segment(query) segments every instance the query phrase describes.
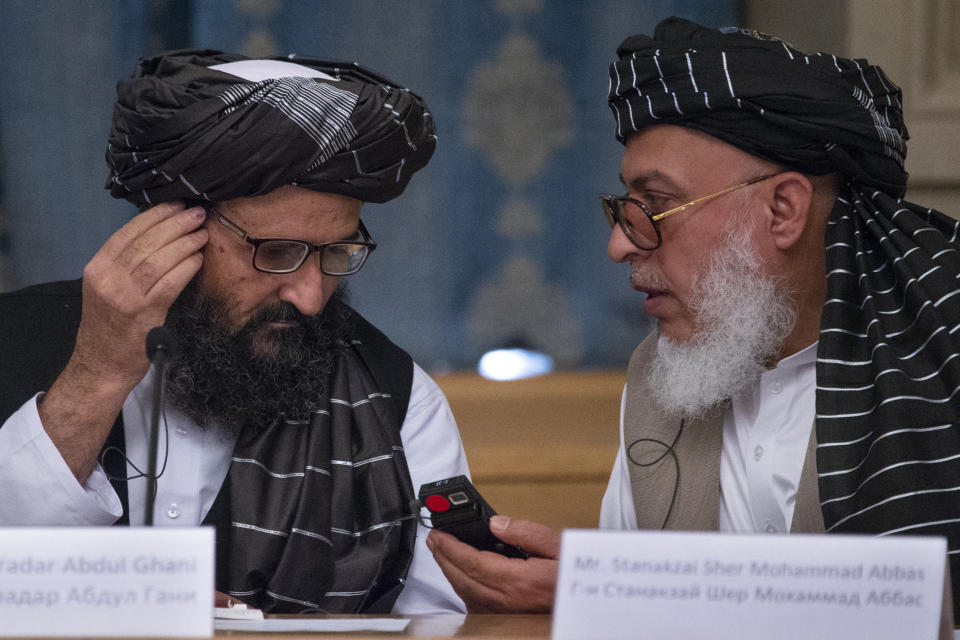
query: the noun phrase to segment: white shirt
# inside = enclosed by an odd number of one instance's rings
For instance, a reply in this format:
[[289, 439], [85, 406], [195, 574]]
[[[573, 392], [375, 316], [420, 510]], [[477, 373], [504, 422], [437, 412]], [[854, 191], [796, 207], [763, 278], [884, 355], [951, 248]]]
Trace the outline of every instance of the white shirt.
[[[720, 490], [719, 531], [753, 533], [789, 533], [803, 463], [815, 415], [815, 377], [816, 343], [810, 346], [780, 361], [774, 369], [764, 372], [756, 386], [736, 396], [724, 412], [720, 473]], [[620, 418], [620, 446], [601, 508], [600, 528], [636, 529], [637, 525], [628, 465], [624, 447], [623, 416], [627, 391], [625, 386], [622, 396]]]
[[[123, 514], [121, 502], [99, 464], [83, 486], [78, 483], [42, 426], [35, 396], [11, 416], [0, 430], [0, 502], [0, 524], [47, 526], [110, 526]], [[229, 468], [235, 437], [227, 436], [216, 429], [202, 429], [178, 411], [166, 407], [166, 434], [161, 420], [158, 466], [163, 464], [167, 443], [166, 470], [158, 482], [154, 522], [161, 526], [198, 526], [210, 509]], [[419, 366], [415, 364], [410, 400], [400, 434], [415, 492], [420, 485], [453, 476], [470, 474], [457, 428], [443, 392]], [[418, 526], [416, 545], [406, 584], [392, 611], [399, 614], [466, 612], [463, 603], [446, 580], [425, 543], [427, 529]], [[126, 399], [122, 411], [127, 459], [145, 469], [154, 374], [152, 369]], [[128, 481], [130, 519], [133, 524], [144, 522], [145, 479]], [[128, 476], [137, 472], [128, 466]]]

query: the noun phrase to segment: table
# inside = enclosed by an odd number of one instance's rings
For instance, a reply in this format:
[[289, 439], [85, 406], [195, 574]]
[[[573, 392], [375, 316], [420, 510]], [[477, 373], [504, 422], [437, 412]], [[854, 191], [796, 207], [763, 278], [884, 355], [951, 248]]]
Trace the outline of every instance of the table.
[[547, 614], [541, 615], [448, 614], [436, 615], [392, 616], [411, 619], [410, 623], [404, 632], [399, 633], [379, 632], [331, 633], [271, 633], [228, 631], [216, 631], [215, 638], [228, 637], [240, 640], [317, 640], [322, 638], [360, 640], [390, 640], [397, 638], [441, 639], [450, 638], [521, 640], [544, 640], [550, 638], [551, 626], [551, 616]]
[[[257, 633], [233, 631], [216, 631], [215, 638], [233, 638], [237, 640], [325, 640], [392, 640], [398, 638], [438, 639], [461, 638], [480, 640], [545, 640], [551, 636], [551, 615], [446, 614], [440, 615], [396, 616], [411, 619], [410, 623], [405, 631], [401, 633], [283, 633]], [[960, 627], [954, 631], [954, 640], [960, 640]]]

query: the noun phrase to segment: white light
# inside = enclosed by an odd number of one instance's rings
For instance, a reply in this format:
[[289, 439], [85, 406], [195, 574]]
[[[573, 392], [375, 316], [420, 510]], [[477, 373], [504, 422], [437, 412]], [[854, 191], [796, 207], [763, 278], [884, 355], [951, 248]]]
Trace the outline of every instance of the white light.
[[532, 350], [517, 348], [492, 350], [486, 353], [481, 357], [478, 366], [478, 371], [484, 378], [503, 381], [510, 380], [516, 380], [545, 374], [551, 372], [554, 366], [553, 359], [548, 355]]

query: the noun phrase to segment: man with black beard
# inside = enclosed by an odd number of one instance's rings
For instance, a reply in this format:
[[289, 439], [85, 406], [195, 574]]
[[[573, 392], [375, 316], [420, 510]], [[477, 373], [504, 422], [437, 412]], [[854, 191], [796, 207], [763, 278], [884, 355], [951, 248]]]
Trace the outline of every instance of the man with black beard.
[[[301, 420], [320, 405], [317, 390], [323, 388], [335, 365], [336, 344], [349, 336], [345, 311], [348, 290], [345, 284], [339, 285], [328, 304], [333, 312], [312, 316], [302, 315], [292, 303], [284, 302], [262, 308], [240, 328], [231, 328], [228, 313], [229, 303], [217, 293], [203, 290], [198, 280], [193, 280], [169, 308], [165, 325], [178, 338], [176, 356], [168, 371], [167, 393], [171, 403], [201, 426], [253, 424], [268, 424], [273, 417], [281, 414]], [[273, 331], [269, 344], [255, 345], [257, 332], [268, 330], [269, 324], [278, 322], [291, 322], [296, 326]]]
[[[953, 609], [960, 607], [960, 337], [960, 222], [904, 200], [906, 136], [898, 87], [867, 61], [801, 52], [779, 39], [740, 29], [712, 30], [674, 17], [660, 23], [652, 37], [637, 35], [624, 40], [610, 69], [610, 105], [616, 119], [616, 135], [625, 147], [620, 174], [627, 194], [600, 196], [611, 231], [607, 253], [614, 261], [630, 264], [630, 280], [657, 326], [631, 356], [621, 407], [621, 446], [601, 508], [600, 524], [603, 528], [705, 530], [754, 533], [840, 533], [934, 535], [946, 537], [953, 582]], [[470, 611], [548, 611], [552, 605], [560, 534], [535, 523], [495, 516], [491, 521], [492, 533], [539, 556], [523, 560], [479, 552], [436, 530], [427, 543]]]
[[158, 375], [146, 356], [145, 339], [151, 328], [164, 324], [180, 345], [168, 368], [153, 519], [164, 525], [216, 525], [216, 589], [271, 612], [412, 613], [463, 610], [426, 547], [415, 507], [416, 486], [468, 471], [459, 436], [442, 391], [410, 357], [346, 304], [342, 279], [359, 271], [376, 246], [360, 219], [361, 204], [395, 198], [433, 153], [437, 135], [422, 98], [365, 68], [296, 57], [261, 61], [208, 50], [173, 52], [141, 60], [132, 78], [120, 82], [107, 155], [111, 194], [136, 204], [142, 212], [113, 234], [85, 268], [82, 281], [48, 283], [0, 296], [0, 482], [0, 525], [137, 525], [148, 521], [143, 469], [147, 469], [148, 429]]

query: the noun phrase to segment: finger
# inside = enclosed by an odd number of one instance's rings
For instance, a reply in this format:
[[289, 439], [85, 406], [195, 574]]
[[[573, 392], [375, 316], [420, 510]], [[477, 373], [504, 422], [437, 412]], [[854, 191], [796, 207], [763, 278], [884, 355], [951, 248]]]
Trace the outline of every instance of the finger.
[[203, 260], [203, 254], [196, 252], [187, 257], [157, 281], [148, 293], [149, 297], [157, 302], [162, 308], [162, 316], [161, 320], [165, 320], [166, 313], [169, 307], [201, 268]]
[[556, 560], [536, 558], [526, 559], [506, 558], [490, 552], [477, 550], [448, 535], [434, 531], [428, 537], [428, 545], [433, 550], [435, 558], [455, 590], [467, 604], [468, 610], [475, 612], [521, 613], [542, 613], [551, 611], [555, 594], [558, 564]]
[[206, 211], [201, 207], [193, 207], [178, 212], [171, 216], [159, 221], [154, 225], [146, 229], [139, 235], [131, 240], [119, 253], [115, 259], [117, 263], [132, 270], [137, 268], [145, 260], [170, 243], [194, 231], [203, 224], [206, 218]]
[[[505, 594], [497, 587], [477, 579], [476, 575], [487, 576], [496, 586], [504, 583], [499, 579], [500, 573], [495, 569], [484, 572], [471, 564], [475, 561], [482, 565], [490, 558], [473, 558], [490, 553], [479, 551], [459, 541], [452, 536], [438, 531], [432, 531], [428, 537], [435, 559], [456, 593], [463, 599], [469, 611], [479, 613], [511, 611], [510, 605]], [[469, 571], [464, 568], [468, 566], [473, 568]]]
[[506, 516], [494, 516], [489, 520], [490, 531], [497, 537], [507, 543], [521, 547], [528, 552], [544, 558], [557, 558], [559, 553], [561, 534], [552, 528], [535, 522], [511, 518]]
[[209, 237], [208, 231], [204, 228], [200, 228], [186, 235], [175, 239], [146, 258], [141, 263], [131, 274], [139, 289], [144, 292], [148, 298], [154, 297], [158, 291], [162, 292], [164, 289], [155, 290], [156, 285], [163, 279], [165, 275], [189, 257], [200, 252], [205, 245]]
[[431, 534], [435, 546], [445, 557], [450, 562], [456, 564], [458, 568], [466, 573], [476, 580], [483, 582], [496, 582], [489, 577], [492, 574], [499, 574], [510, 570], [511, 559], [496, 553], [487, 551], [481, 551], [449, 534], [434, 529]]
[[133, 240], [160, 222], [186, 209], [182, 201], [177, 200], [158, 204], [137, 215], [119, 229], [115, 231], [101, 248], [101, 252], [112, 259], [116, 258]]
[[436, 531], [435, 548], [435, 557], [439, 554], [451, 567], [453, 571], [462, 576], [468, 581], [483, 585], [491, 590], [502, 594], [506, 592], [505, 587], [510, 585], [514, 580], [523, 580], [526, 561], [518, 558], [508, 558], [494, 552], [478, 550], [470, 545], [462, 542], [453, 536], [443, 532]]

